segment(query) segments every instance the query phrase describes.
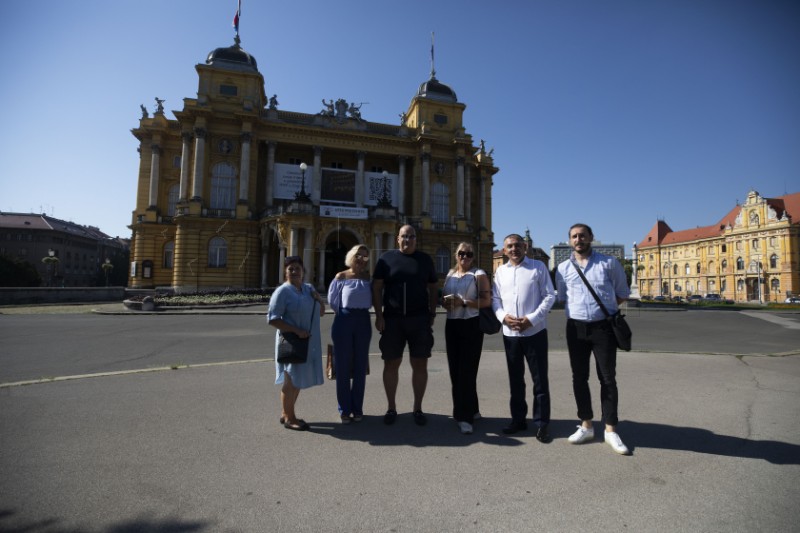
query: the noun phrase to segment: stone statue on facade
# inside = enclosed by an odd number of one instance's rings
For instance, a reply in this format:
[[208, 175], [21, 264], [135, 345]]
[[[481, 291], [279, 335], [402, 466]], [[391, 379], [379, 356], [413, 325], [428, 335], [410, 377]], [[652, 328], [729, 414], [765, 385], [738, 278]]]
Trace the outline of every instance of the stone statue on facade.
[[159, 115], [163, 115], [164, 111], [163, 104], [165, 101], [164, 99], [160, 99], [156, 96], [155, 99], [157, 105], [156, 110], [154, 114]]
[[278, 104], [279, 105], [276, 94], [273, 94], [273, 96], [269, 98], [269, 109], [273, 110], [277, 109]]
[[322, 111], [320, 111], [319, 115], [332, 117], [335, 114], [334, 109], [334, 102], [332, 98], [328, 103], [323, 97], [322, 102], [325, 107]]
[[144, 118], [149, 118], [149, 114], [147, 108], [142, 104], [140, 104], [141, 111], [142, 113], [142, 117], [140, 118], [146, 119]]

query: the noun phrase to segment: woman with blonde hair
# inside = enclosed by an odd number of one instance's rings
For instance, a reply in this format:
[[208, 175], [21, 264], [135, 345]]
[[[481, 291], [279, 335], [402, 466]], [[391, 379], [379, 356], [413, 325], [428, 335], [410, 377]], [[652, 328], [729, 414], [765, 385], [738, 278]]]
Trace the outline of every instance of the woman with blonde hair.
[[479, 327], [479, 308], [491, 306], [491, 293], [489, 280], [486, 272], [479, 268], [474, 267], [474, 249], [470, 243], [460, 242], [455, 253], [456, 265], [448, 274], [443, 287], [443, 306], [447, 311], [445, 334], [447, 358], [452, 387], [453, 409], [453, 416], [463, 434], [472, 434], [474, 419], [480, 416], [477, 392], [477, 376], [483, 341], [483, 334]]
[[355, 246], [346, 254], [345, 263], [349, 268], [337, 274], [331, 283], [328, 292], [328, 301], [335, 314], [331, 332], [334, 354], [338, 408], [342, 423], [361, 422], [363, 415], [363, 404], [368, 363], [368, 354], [372, 331], [369, 311], [372, 301], [372, 290], [369, 272], [369, 248], [360, 244]]

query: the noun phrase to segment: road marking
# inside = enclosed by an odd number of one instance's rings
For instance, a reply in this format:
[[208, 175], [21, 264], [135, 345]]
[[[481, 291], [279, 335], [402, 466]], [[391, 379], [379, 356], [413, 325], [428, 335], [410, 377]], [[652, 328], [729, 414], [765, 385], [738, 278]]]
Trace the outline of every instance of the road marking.
[[740, 313], [750, 317], [761, 319], [781, 326], [790, 329], [800, 329], [800, 321], [776, 316], [770, 313], [760, 312], [740, 311]]
[[99, 373], [64, 376], [56, 377], [5, 383], [0, 383], [0, 389], [14, 387], [50, 383], [82, 379], [117, 376], [144, 373], [207, 367], [231, 365], [236, 364], [260, 363], [274, 361], [275, 360], [271, 358], [235, 361], [194, 364], [177, 364], [168, 366]]

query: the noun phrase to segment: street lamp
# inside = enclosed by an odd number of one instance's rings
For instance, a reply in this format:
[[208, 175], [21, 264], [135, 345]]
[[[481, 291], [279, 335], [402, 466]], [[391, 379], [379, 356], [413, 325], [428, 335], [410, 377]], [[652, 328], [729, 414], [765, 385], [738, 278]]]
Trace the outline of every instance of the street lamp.
[[383, 176], [383, 192], [382, 196], [379, 200], [377, 206], [384, 208], [388, 208], [392, 207], [391, 202], [388, 196], [388, 172], [384, 170], [382, 174]]
[[301, 201], [310, 201], [310, 195], [306, 193], [304, 185], [305, 181], [305, 172], [307, 168], [307, 164], [303, 162], [299, 165], [302, 173], [301, 182], [301, 188], [300, 192], [296, 193], [295, 196], [296, 200]]
[[54, 286], [54, 280], [57, 275], [57, 266], [60, 258], [56, 257], [56, 252], [52, 248], [48, 250], [48, 256], [42, 258], [42, 262], [47, 265], [48, 281], [48, 286]]
[[106, 258], [104, 262], [100, 267], [104, 270], [106, 283], [106, 287], [110, 286], [109, 285], [109, 274], [111, 270], [113, 270], [114, 266], [109, 258]]

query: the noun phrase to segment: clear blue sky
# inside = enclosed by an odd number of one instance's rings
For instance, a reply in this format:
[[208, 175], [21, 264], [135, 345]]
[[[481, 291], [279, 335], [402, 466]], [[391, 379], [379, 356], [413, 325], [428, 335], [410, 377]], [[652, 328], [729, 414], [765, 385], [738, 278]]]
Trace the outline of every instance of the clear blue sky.
[[[318, 113], [323, 98], [363, 102], [364, 119], [395, 124], [430, 71], [430, 34], [434, 30], [436, 78], [452, 87], [466, 107], [464, 124], [475, 140], [485, 139], [499, 169], [493, 191], [494, 229], [498, 245], [504, 235], [529, 229], [536, 245], [546, 249], [565, 238], [569, 225], [580, 220], [593, 226], [597, 240], [624, 244], [627, 252], [661, 218], [676, 230], [715, 223], [753, 188], [769, 197], [800, 191], [800, 2], [716, 0], [536, 1], [407, 0], [403, 2], [328, 0], [281, 2], [243, 0], [240, 30], [242, 46], [256, 58], [269, 95], [277, 94], [281, 110]], [[0, 86], [0, 211], [43, 212], [81, 224], [94, 225], [110, 235], [129, 237], [139, 162], [131, 129], [138, 125], [140, 103], [153, 110], [155, 97], [164, 98], [168, 117], [197, 92], [195, 68], [213, 48], [232, 45], [236, 0], [44, 0], [37, 2], [1, 2], [0, 39], [4, 53], [3, 82]]]

